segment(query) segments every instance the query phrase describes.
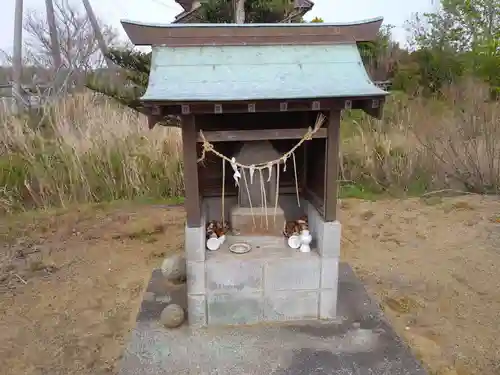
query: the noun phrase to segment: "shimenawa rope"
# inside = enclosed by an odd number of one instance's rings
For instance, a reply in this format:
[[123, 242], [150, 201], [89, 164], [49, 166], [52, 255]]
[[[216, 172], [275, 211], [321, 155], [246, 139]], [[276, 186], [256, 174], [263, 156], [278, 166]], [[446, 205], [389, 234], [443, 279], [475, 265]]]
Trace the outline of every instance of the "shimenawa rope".
[[298, 206], [300, 207], [300, 202], [296, 164], [295, 151], [306, 141], [311, 140], [313, 136], [321, 127], [325, 120], [324, 114], [319, 114], [313, 129], [309, 127], [307, 131], [297, 144], [291, 149], [279, 158], [271, 161], [249, 165], [242, 164], [236, 161], [234, 157], [230, 158], [217, 151], [211, 143], [207, 141], [202, 131], [200, 131], [200, 136], [203, 142], [202, 149], [202, 154], [197, 162], [203, 162], [205, 158], [206, 152], [211, 152], [222, 159], [222, 169], [223, 175], [221, 204], [222, 202], [222, 224], [225, 220], [225, 161], [229, 162], [234, 171], [233, 177], [237, 186], [241, 188], [239, 184], [239, 178], [241, 178], [241, 174], [237, 168], [241, 168], [244, 182], [249, 201], [254, 228], [256, 226], [253, 206], [246, 176], [245, 169], [249, 170], [251, 183], [253, 183], [253, 174], [256, 169], [259, 173], [260, 179], [261, 199], [265, 214], [266, 228], [268, 228], [267, 205], [267, 200], [263, 172], [264, 168], [269, 170], [268, 183], [271, 179], [272, 173], [272, 169], [276, 164], [277, 174], [276, 191], [274, 211], [274, 222], [275, 224], [278, 203], [279, 191], [279, 177], [280, 171], [279, 164], [284, 163], [284, 171], [286, 171], [286, 161], [291, 155], [293, 162], [296, 193]]

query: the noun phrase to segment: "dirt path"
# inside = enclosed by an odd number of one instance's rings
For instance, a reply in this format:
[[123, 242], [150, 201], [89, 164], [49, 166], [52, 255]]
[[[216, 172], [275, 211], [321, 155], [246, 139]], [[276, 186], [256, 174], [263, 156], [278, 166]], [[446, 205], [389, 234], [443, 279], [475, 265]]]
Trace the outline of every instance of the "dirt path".
[[[109, 374], [114, 372], [114, 366], [136, 315], [142, 290], [152, 270], [168, 252], [181, 251], [183, 242], [184, 212], [179, 208], [133, 206], [99, 210], [88, 208], [57, 215], [38, 215], [0, 221], [0, 240], [11, 243], [0, 252], [0, 336], [0, 374]], [[467, 197], [444, 199], [365, 202], [346, 199], [342, 204], [343, 240], [343, 258], [352, 264], [369, 289], [379, 300], [399, 333], [409, 341], [416, 352], [435, 374], [460, 375], [473, 374], [500, 375], [500, 271], [500, 223], [494, 222], [500, 214], [500, 201], [492, 198]]]
[[352, 264], [371, 292], [377, 296], [388, 316], [400, 334], [405, 337], [419, 357], [428, 364], [435, 374], [478, 374], [491, 375], [500, 374], [500, 240], [500, 200], [493, 198], [466, 197], [443, 200], [412, 200], [380, 202], [345, 202], [341, 220], [344, 225], [343, 257]]
[[[166, 253], [180, 250], [184, 216], [182, 209], [156, 209], [140, 208], [98, 213], [92, 210], [64, 215], [55, 218], [38, 220], [34, 227], [43, 233], [22, 235], [23, 245], [14, 247], [29, 252], [35, 248], [42, 252], [29, 255], [27, 260], [16, 260], [16, 271], [28, 284], [24, 285], [16, 276], [9, 282], [16, 288], [8, 291], [0, 290], [0, 374], [80, 374], [113, 374], [115, 360], [119, 356], [128, 332], [133, 325], [143, 290], [153, 267], [157, 266]], [[53, 265], [57, 268], [52, 273], [45, 270]], [[168, 226], [168, 236], [164, 231]]]

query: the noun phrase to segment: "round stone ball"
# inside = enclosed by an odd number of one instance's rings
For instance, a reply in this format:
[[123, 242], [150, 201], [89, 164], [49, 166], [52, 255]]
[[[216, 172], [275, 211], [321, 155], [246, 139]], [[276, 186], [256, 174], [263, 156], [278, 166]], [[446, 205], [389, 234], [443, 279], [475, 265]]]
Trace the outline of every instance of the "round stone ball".
[[164, 308], [161, 314], [160, 321], [165, 327], [170, 328], [176, 328], [180, 326], [184, 322], [185, 318], [185, 313], [182, 307], [176, 304], [170, 304]]
[[185, 257], [181, 254], [176, 254], [164, 259], [161, 266], [161, 271], [163, 275], [167, 280], [172, 281], [180, 281], [186, 279], [186, 262]]

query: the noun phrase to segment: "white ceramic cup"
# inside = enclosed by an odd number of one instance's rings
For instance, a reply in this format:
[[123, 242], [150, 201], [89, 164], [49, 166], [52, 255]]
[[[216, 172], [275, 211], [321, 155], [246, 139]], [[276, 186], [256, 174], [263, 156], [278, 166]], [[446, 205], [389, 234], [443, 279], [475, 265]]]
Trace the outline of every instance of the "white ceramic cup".
[[207, 249], [211, 251], [215, 251], [218, 250], [221, 244], [220, 240], [219, 240], [216, 235], [215, 237], [212, 237], [207, 240], [206, 245]]
[[293, 235], [289, 237], [287, 243], [288, 241], [288, 246], [293, 249], [299, 249], [299, 248], [301, 245], [300, 237], [296, 235]]

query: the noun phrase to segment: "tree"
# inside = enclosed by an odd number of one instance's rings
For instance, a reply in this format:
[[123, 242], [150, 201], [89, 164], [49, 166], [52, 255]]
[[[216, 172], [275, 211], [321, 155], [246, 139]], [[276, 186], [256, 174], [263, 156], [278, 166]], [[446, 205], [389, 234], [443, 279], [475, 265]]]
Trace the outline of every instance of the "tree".
[[[59, 45], [62, 66], [73, 71], [87, 71], [102, 67], [104, 62], [104, 56], [100, 53], [98, 43], [95, 38], [91, 24], [85, 12], [65, 0], [56, 0], [54, 4], [55, 12], [55, 26], [59, 41]], [[51, 35], [45, 14], [30, 10], [24, 18], [24, 29], [27, 35], [25, 45], [26, 53], [33, 65], [46, 67], [52, 66], [53, 54]], [[106, 45], [113, 45], [117, 40], [118, 33], [110, 27], [101, 24]]]
[[[245, 0], [244, 6], [245, 23], [277, 23], [282, 21], [293, 11], [294, 7], [293, 1], [285, 0]], [[231, 0], [208, 0], [202, 4], [200, 9], [204, 22], [209, 23], [230, 23], [234, 22], [234, 14], [235, 10]], [[293, 20], [297, 22], [302, 20]]]
[[235, 7], [234, 14], [234, 22], [237, 24], [241, 24], [245, 23], [245, 17], [246, 19], [245, 12], [245, 0], [232, 0], [235, 2], [234, 7]]
[[109, 50], [108, 57], [115, 65], [122, 68], [119, 74], [119, 79], [113, 75], [110, 77], [107, 71], [90, 75], [87, 80], [87, 87], [95, 91], [115, 99], [122, 104], [139, 112], [143, 112], [143, 108], [139, 100], [146, 90], [149, 76], [151, 59], [151, 53], [146, 53], [125, 48]]
[[439, 91], [443, 84], [459, 79], [464, 73], [470, 73], [483, 79], [491, 85], [494, 91], [500, 90], [500, 0], [441, 0], [441, 7], [433, 13], [418, 15], [408, 24], [412, 34], [412, 47], [420, 52], [413, 54], [420, 67], [420, 74], [424, 84], [430, 84], [434, 91]]

